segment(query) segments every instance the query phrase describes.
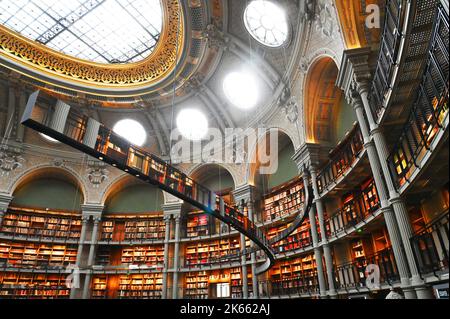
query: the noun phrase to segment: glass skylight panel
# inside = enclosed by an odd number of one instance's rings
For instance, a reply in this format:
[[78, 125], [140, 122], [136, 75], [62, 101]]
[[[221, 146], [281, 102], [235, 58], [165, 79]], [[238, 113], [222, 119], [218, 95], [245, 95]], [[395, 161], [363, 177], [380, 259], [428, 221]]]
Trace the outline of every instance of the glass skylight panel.
[[274, 47], [278, 47], [282, 45], [286, 42], [288, 35], [288, 24], [285, 12], [277, 5], [274, 2], [265, 0], [253, 0], [247, 7], [244, 14], [245, 25], [249, 33], [259, 42], [267, 46]]
[[160, 0], [73, 0], [69, 1], [51, 0], [0, 0], [0, 23], [5, 26], [31, 39], [46, 45], [55, 50], [83, 59], [101, 63], [127, 63], [139, 61], [149, 56], [158, 42], [162, 28], [163, 13]]

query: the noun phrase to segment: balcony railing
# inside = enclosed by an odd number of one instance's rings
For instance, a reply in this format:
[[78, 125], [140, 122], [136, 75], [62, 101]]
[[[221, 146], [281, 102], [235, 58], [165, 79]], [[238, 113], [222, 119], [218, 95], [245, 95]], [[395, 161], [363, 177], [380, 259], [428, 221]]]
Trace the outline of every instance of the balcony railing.
[[364, 148], [363, 138], [358, 124], [353, 129], [339, 147], [335, 150], [334, 150], [330, 160], [326, 166], [322, 168], [317, 177], [319, 192], [323, 193], [330, 185], [334, 183], [348, 171], [357, 160]]
[[421, 162], [430, 149], [430, 147], [438, 135], [439, 131], [444, 128], [446, 118], [448, 114], [448, 105], [449, 89], [448, 85], [449, 63], [449, 50], [448, 46], [449, 36], [449, 31], [448, 16], [440, 5], [439, 8], [429, 51], [427, 64], [422, 81], [418, 90], [418, 94], [406, 124], [398, 141], [388, 159], [391, 174], [399, 188], [409, 181], [415, 171], [421, 167]]
[[421, 274], [424, 275], [432, 273], [436, 274], [438, 271], [448, 270], [449, 266], [449, 216], [447, 211], [443, 216], [429, 225], [421, 232], [411, 238], [411, 243], [413, 248], [415, 259]]
[[369, 96], [369, 100], [372, 112], [375, 119], [378, 119], [383, 112], [384, 108], [383, 106], [384, 100], [390, 88], [395, 65], [396, 65], [398, 58], [403, 26], [405, 21], [405, 14], [407, 6], [407, 1], [401, 0], [388, 0], [386, 3], [386, 12], [383, 32], [378, 60], [377, 66], [372, 84], [372, 87]]
[[331, 236], [335, 236], [339, 233], [362, 222], [372, 215], [380, 206], [379, 198], [374, 181], [372, 180], [364, 189], [357, 193], [348, 201], [334, 214], [326, 221], [329, 225]]
[[262, 281], [258, 282], [259, 290], [259, 297], [262, 298], [287, 297], [295, 297], [307, 295], [310, 296], [319, 295], [319, 286], [317, 277], [311, 278], [297, 277], [284, 280], [270, 281]]
[[[356, 289], [367, 288], [367, 284], [366, 281], [368, 274], [366, 270], [368, 265], [376, 265], [380, 271], [380, 278], [379, 285], [388, 284], [390, 285], [394, 282], [399, 281], [399, 276], [393, 252], [391, 248], [387, 248], [379, 252], [374, 255], [366, 257], [362, 260], [354, 261], [350, 263], [338, 266], [335, 269], [335, 278], [337, 285], [335, 286], [339, 289]], [[373, 285], [377, 285], [376, 281]]]

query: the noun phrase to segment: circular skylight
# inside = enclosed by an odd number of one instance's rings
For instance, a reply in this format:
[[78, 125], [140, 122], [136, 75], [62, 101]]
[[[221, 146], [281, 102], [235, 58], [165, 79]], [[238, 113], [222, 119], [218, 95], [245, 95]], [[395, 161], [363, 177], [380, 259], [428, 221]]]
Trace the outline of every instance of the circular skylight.
[[113, 129], [114, 132], [127, 140], [133, 144], [139, 146], [143, 146], [146, 141], [147, 135], [145, 130], [143, 126], [138, 122], [134, 120], [128, 119], [117, 122]]
[[241, 109], [247, 110], [255, 107], [256, 103], [258, 99], [258, 88], [256, 83], [256, 79], [249, 73], [245, 72], [232, 72], [226, 76], [223, 84], [224, 92], [226, 96], [232, 104]]
[[285, 12], [277, 5], [271, 1], [261, 0], [253, 0], [247, 7], [244, 14], [245, 25], [250, 34], [258, 41], [263, 44], [272, 47], [278, 47], [284, 44], [288, 37], [288, 24]]
[[136, 62], [144, 59], [150, 55], [159, 41], [163, 23], [163, 10], [160, 0], [93, 0], [89, 1], [85, 0], [64, 1], [58, 0], [0, 0], [0, 24], [16, 31], [29, 38], [56, 50], [81, 59], [102, 63], [127, 63]]
[[206, 135], [208, 131], [208, 121], [205, 115], [201, 112], [195, 109], [184, 109], [178, 114], [177, 119], [177, 127], [181, 134], [187, 139], [194, 141], [198, 141], [203, 139]]

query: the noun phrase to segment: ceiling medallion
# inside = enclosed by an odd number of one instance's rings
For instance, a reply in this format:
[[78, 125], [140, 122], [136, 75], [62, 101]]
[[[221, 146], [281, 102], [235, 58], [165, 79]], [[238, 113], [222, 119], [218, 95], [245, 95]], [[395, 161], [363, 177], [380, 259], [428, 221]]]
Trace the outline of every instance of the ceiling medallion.
[[[79, 59], [61, 53], [29, 39], [5, 27], [0, 24], [0, 66], [5, 60], [26, 69], [36, 72], [36, 76], [43, 74], [53, 80], [68, 82], [72, 85], [84, 86], [86, 87], [93, 86], [97, 89], [133, 89], [157, 83], [162, 80], [173, 71], [182, 54], [184, 47], [184, 29], [185, 29], [182, 4], [179, 0], [162, 1], [164, 20], [160, 39], [152, 54], [147, 58], [139, 62], [124, 64], [102, 64]], [[54, 83], [50, 85], [59, 85]]]

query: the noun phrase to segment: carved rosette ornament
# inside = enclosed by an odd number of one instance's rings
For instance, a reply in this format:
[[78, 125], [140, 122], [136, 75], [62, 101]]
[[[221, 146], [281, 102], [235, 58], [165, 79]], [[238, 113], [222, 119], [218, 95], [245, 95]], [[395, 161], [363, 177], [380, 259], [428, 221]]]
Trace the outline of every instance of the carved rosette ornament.
[[98, 162], [92, 161], [88, 163], [87, 176], [89, 181], [92, 185], [95, 188], [99, 188], [99, 187], [102, 183], [108, 179], [108, 176], [109, 172], [106, 168], [106, 164], [102, 162]]
[[22, 152], [20, 148], [14, 148], [7, 146], [1, 146], [0, 151], [0, 176], [9, 176], [11, 172], [23, 166], [24, 159], [21, 155]]

